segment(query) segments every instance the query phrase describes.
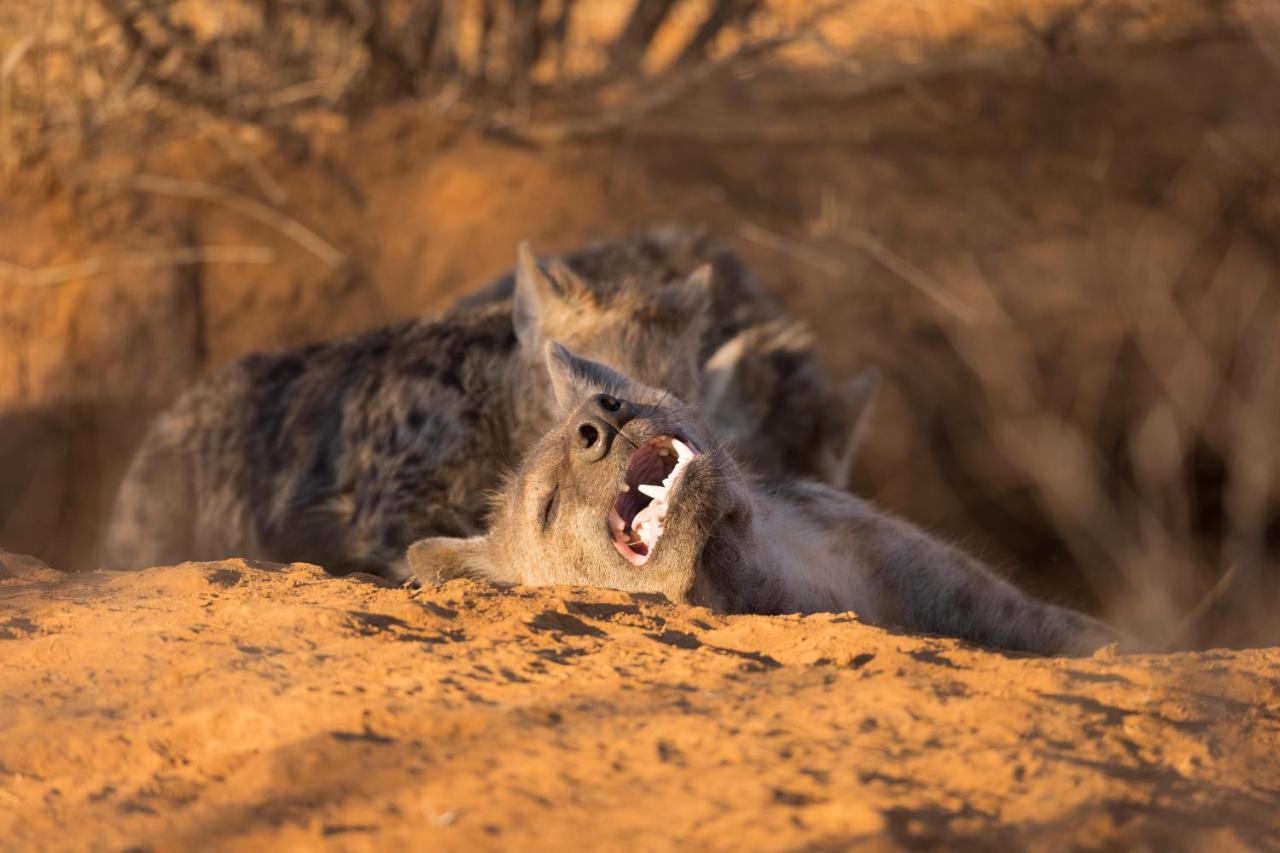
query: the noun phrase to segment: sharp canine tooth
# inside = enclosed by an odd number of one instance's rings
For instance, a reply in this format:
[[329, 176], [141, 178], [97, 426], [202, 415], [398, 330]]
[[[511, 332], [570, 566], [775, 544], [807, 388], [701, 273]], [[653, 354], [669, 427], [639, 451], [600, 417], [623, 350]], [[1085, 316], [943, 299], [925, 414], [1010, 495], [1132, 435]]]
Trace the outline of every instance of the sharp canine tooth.
[[667, 491], [665, 487], [658, 485], [642, 484], [636, 487], [641, 493], [655, 499], [665, 499]]
[[687, 458], [691, 458], [694, 454], [692, 449], [678, 439], [672, 439], [672, 445], [676, 452], [679, 460], [682, 462]]

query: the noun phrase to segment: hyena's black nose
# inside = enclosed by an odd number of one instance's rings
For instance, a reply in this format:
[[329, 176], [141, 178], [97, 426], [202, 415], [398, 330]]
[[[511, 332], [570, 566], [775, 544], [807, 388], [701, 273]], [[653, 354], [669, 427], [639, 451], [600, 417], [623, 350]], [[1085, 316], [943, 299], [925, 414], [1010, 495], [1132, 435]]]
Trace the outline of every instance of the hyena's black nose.
[[585, 462], [596, 462], [608, 455], [614, 438], [620, 429], [635, 416], [634, 407], [628, 402], [606, 394], [596, 394], [583, 404], [578, 413], [575, 430], [576, 454]]

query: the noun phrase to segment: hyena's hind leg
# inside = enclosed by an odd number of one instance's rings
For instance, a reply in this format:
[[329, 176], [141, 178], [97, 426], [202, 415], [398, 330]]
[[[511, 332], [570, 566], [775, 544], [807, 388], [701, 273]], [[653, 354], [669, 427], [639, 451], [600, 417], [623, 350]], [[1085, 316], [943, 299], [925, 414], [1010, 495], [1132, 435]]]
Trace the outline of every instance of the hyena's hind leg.
[[1121, 641], [1122, 637], [1111, 628], [1091, 617], [1070, 609], [1038, 600], [966, 555], [954, 554], [957, 568], [944, 579], [934, 578], [933, 600], [926, 594], [909, 609], [919, 618], [918, 629], [960, 637], [983, 645], [1046, 655], [1087, 655], [1106, 645]]
[[1035, 599], [969, 555], [896, 520], [882, 520], [862, 530], [871, 547], [872, 576], [888, 620], [910, 630], [956, 637], [987, 646], [1047, 655], [1084, 655], [1124, 638], [1104, 624], [1084, 614]]
[[100, 561], [103, 567], [113, 569], [135, 569], [176, 564], [193, 558], [193, 535], [196, 507], [191, 459], [185, 451], [178, 426], [170, 415], [162, 415], [151, 427], [129, 465], [119, 490], [106, 533]]

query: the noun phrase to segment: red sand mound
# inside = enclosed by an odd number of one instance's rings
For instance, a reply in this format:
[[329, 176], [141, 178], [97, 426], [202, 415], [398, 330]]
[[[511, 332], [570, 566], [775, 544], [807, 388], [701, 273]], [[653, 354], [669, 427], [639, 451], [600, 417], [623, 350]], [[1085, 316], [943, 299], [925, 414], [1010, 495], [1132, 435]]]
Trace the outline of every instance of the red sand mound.
[[230, 561], [118, 574], [61, 575], [23, 557], [0, 554], [0, 846], [12, 849], [190, 849], [196, 846], [456, 849], [602, 847], [641, 849], [884, 849], [976, 846], [1002, 848], [1279, 849], [1280, 824], [1280, 649], [1067, 660], [1011, 656], [936, 638], [906, 636], [864, 625], [851, 616], [731, 617], [610, 591], [563, 588], [508, 591], [459, 581], [415, 596], [377, 582], [330, 578], [316, 568]]

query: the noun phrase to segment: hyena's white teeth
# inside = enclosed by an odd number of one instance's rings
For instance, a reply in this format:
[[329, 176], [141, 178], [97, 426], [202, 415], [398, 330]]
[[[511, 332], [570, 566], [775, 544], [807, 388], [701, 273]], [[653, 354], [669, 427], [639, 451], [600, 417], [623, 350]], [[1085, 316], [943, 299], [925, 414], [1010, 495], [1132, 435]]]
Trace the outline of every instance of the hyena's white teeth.
[[688, 465], [699, 454], [690, 445], [671, 436], [660, 436], [635, 449], [624, 476], [624, 484], [620, 489], [622, 496], [617, 499], [609, 517], [608, 524], [615, 547], [630, 564], [637, 567], [647, 563], [664, 532], [672, 494]]

